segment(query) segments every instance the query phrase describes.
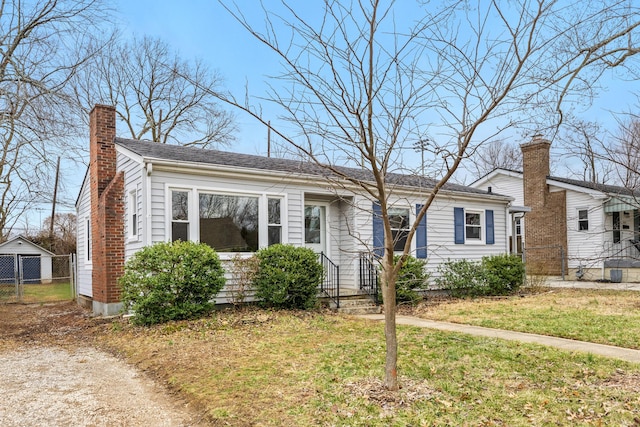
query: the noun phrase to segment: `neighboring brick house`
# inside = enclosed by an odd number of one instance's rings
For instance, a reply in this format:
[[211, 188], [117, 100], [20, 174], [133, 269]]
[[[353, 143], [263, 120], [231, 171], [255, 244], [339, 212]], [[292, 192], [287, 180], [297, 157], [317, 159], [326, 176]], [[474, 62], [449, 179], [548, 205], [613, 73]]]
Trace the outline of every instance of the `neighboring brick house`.
[[640, 244], [636, 244], [640, 231], [638, 204], [633, 191], [622, 187], [550, 176], [550, 142], [536, 135], [532, 141], [521, 145], [523, 157], [523, 172], [498, 168], [470, 185], [475, 188], [492, 187], [493, 191], [514, 196], [514, 203], [526, 206], [532, 210], [514, 227], [509, 227], [509, 236], [516, 234], [525, 250], [528, 271], [554, 275], [566, 274], [574, 279], [577, 275], [587, 279], [610, 279], [610, 270], [614, 269], [614, 280], [620, 279], [620, 272], [624, 281], [640, 281]]
[[[340, 288], [358, 290], [363, 283], [361, 254], [377, 253], [382, 237], [377, 203], [357, 188], [335, 178], [327, 180], [327, 171], [311, 163], [117, 138], [115, 130], [115, 108], [96, 105], [90, 116], [90, 165], [76, 203], [78, 223], [78, 300], [91, 305], [96, 314], [116, 314], [121, 308], [117, 280], [122, 274], [125, 260], [143, 247], [158, 242], [180, 239], [204, 242], [216, 249], [224, 263], [237, 254], [246, 254], [278, 242], [310, 247], [338, 264]], [[507, 226], [511, 197], [449, 183], [441, 191], [421, 223], [411, 244], [413, 256], [427, 260], [427, 268], [434, 272], [441, 263], [451, 259], [479, 260], [482, 256], [508, 252]], [[386, 179], [393, 192], [392, 200], [393, 230], [399, 247], [404, 243], [409, 226], [435, 182], [424, 177], [389, 174]], [[360, 169], [342, 168], [342, 172], [367, 180], [371, 178], [368, 172]], [[215, 302], [227, 302], [228, 292], [224, 288]]]

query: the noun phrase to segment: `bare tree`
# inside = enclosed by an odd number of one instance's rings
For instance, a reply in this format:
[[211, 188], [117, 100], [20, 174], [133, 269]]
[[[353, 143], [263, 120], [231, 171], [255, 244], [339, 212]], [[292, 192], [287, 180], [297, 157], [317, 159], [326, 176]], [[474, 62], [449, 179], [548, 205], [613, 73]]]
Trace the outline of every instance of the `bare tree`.
[[615, 166], [619, 179], [624, 187], [634, 191], [640, 189], [640, 119], [633, 115], [629, 115], [626, 120], [619, 120], [618, 134], [614, 136], [614, 141], [608, 149], [606, 156]]
[[475, 177], [479, 178], [489, 173], [498, 168], [513, 170], [522, 170], [522, 154], [518, 145], [499, 139], [487, 143], [479, 148], [473, 157], [473, 166], [475, 169]]
[[[397, 4], [375, 0], [340, 1], [324, 0], [321, 11], [308, 6], [306, 11], [284, 1], [268, 11], [263, 4], [264, 18], [258, 25], [249, 21], [237, 5], [221, 4], [246, 30], [272, 51], [284, 68], [267, 97], [272, 103], [270, 113], [278, 109], [288, 128], [298, 129], [295, 135], [272, 123], [271, 130], [309, 159], [325, 168], [334, 185], [343, 185], [379, 203], [384, 231], [384, 254], [380, 261], [386, 337], [385, 386], [390, 390], [398, 390], [395, 283], [400, 268], [407, 256], [416, 228], [437, 195], [463, 161], [484, 142], [498, 138], [508, 128], [530, 124], [538, 131], [542, 124], [560, 121], [562, 101], [591, 87], [604, 68], [616, 66], [638, 52], [639, 11], [631, 1], [602, 2], [508, 1], [477, 2], [448, 1], [396, 13]], [[401, 150], [410, 149], [432, 135], [423, 148], [431, 166], [427, 172], [435, 178], [424, 192], [424, 205], [412, 223], [399, 261], [394, 261], [394, 242], [390, 214], [394, 185], [390, 178], [393, 171], [407, 168], [398, 162]], [[224, 99], [267, 125], [260, 108], [228, 95]], [[359, 166], [367, 172], [354, 176], [340, 167], [343, 163]], [[411, 22], [398, 22], [404, 16]]]
[[564, 162], [571, 175], [578, 179], [595, 183], [615, 183], [614, 168], [612, 163], [606, 158], [606, 134], [599, 123], [587, 121], [575, 117], [571, 117], [565, 120], [558, 138], [559, 146], [563, 151]]
[[83, 109], [82, 116], [88, 118], [88, 111], [97, 103], [112, 105], [116, 107], [117, 118], [125, 125], [118, 128], [126, 129], [128, 137], [139, 140], [145, 139], [157, 142], [206, 147], [212, 145], [225, 145], [234, 139], [233, 135], [236, 129], [233, 115], [220, 107], [218, 99], [212, 94], [218, 91], [223, 81], [222, 77], [199, 61], [185, 61], [170, 49], [169, 45], [161, 40], [147, 37], [123, 42], [115, 33], [100, 52], [76, 79], [76, 95]]
[[56, 214], [53, 223], [53, 235], [50, 235], [49, 230], [52, 221], [51, 217], [47, 217], [44, 222], [42, 229], [34, 233], [27, 233], [26, 237], [31, 241], [50, 250], [58, 255], [67, 255], [76, 252], [76, 228], [77, 226], [76, 215], [72, 213]]
[[90, 55], [86, 47], [88, 32], [93, 31], [106, 18], [104, 5], [98, 0], [52, 0], [28, 1], [13, 0], [0, 2], [0, 50], [2, 54], [0, 65], [0, 241], [5, 239], [20, 216], [35, 201], [50, 199], [52, 181], [50, 177], [55, 166], [56, 152], [63, 152], [74, 133], [69, 83], [73, 76]]

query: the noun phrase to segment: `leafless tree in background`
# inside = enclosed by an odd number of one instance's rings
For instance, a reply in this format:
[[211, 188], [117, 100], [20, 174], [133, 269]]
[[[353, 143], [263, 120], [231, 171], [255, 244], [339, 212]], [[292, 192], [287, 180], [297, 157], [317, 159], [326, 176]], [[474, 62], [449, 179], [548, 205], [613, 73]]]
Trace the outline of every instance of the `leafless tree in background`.
[[634, 115], [630, 115], [625, 119], [620, 119], [617, 133], [613, 138], [613, 143], [609, 146], [605, 155], [615, 166], [621, 185], [631, 190], [640, 190], [640, 118]]
[[55, 214], [55, 220], [53, 226], [54, 233], [50, 237], [49, 230], [51, 222], [51, 217], [47, 217], [44, 222], [42, 230], [26, 234], [26, 238], [39, 245], [50, 250], [57, 255], [68, 255], [76, 252], [76, 230], [77, 224], [76, 219], [76, 215], [72, 213]]
[[106, 9], [100, 0], [49, 0], [31, 1], [9, 0], [0, 3], [0, 50], [2, 54], [0, 65], [0, 241], [5, 240], [21, 214], [34, 202], [49, 199], [52, 192], [52, 175], [58, 153], [63, 152], [75, 132], [69, 83], [74, 75], [90, 56], [88, 37], [106, 18]]
[[608, 140], [607, 133], [599, 123], [582, 120], [575, 117], [565, 121], [558, 139], [558, 146], [563, 153], [563, 157], [572, 178], [595, 183], [619, 184], [614, 169], [613, 163], [607, 159], [606, 141]]
[[223, 83], [222, 77], [201, 62], [184, 60], [171, 50], [168, 44], [158, 39], [147, 37], [123, 42], [115, 33], [100, 52], [76, 78], [76, 96], [83, 109], [81, 114], [84, 119], [96, 103], [111, 105], [116, 108], [117, 117], [124, 125], [117, 128], [127, 130], [121, 136], [140, 140], [145, 139], [157, 142], [205, 147], [225, 145], [234, 139], [236, 127], [233, 115], [220, 107], [218, 99], [214, 95]]
[[[485, 2], [446, 1], [426, 4], [412, 13], [395, 13], [396, 4], [374, 0], [324, 1], [320, 10], [297, 9], [295, 2], [263, 5], [265, 19], [251, 23], [238, 5], [221, 2], [230, 14], [281, 61], [284, 69], [266, 98], [271, 101], [270, 113], [279, 112], [287, 128], [296, 128], [295, 134], [272, 122], [272, 131], [295, 147], [304, 158], [324, 167], [334, 182], [379, 202], [384, 230], [384, 255], [380, 260], [386, 339], [385, 388], [398, 390], [395, 283], [401, 265], [408, 253], [418, 224], [441, 189], [465, 159], [486, 141], [497, 139], [508, 129], [529, 125], [532, 133], [561, 120], [563, 102], [590, 91], [604, 68], [617, 66], [638, 52], [639, 11], [632, 1], [599, 2], [579, 1], [501, 1]], [[394, 261], [394, 240], [390, 220], [394, 186], [388, 179], [392, 172], [409, 168], [399, 162], [402, 150], [411, 149], [423, 140], [429, 175], [435, 178], [424, 192], [424, 206], [411, 226], [400, 261]], [[222, 98], [268, 125], [260, 107], [245, 99], [228, 95]], [[354, 176], [340, 168], [344, 164], [360, 167], [368, 173]]]
[[508, 142], [504, 140], [495, 140], [486, 143], [482, 146], [478, 148], [477, 152], [473, 156], [473, 166], [475, 169], [475, 178], [478, 179], [498, 168], [520, 171], [522, 170], [522, 153], [518, 144]]

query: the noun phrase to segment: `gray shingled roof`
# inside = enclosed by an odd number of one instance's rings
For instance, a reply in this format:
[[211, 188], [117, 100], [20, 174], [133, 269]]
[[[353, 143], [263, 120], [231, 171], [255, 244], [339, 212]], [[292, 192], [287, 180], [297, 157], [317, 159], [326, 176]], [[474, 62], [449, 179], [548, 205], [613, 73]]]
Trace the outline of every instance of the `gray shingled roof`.
[[[599, 191], [608, 194], [635, 196], [640, 196], [640, 190], [635, 190], [620, 186], [610, 185], [590, 182], [588, 181], [578, 180], [553, 176], [547, 176], [547, 179], [588, 189]], [[523, 175], [522, 171], [504, 168], [497, 168], [476, 181], [476, 182], [482, 179], [497, 170], [501, 170], [515, 173]]]
[[636, 196], [640, 195], [639, 191], [620, 186], [609, 185], [565, 178], [549, 176], [548, 178], [552, 180], [564, 183], [598, 191], [609, 194]]
[[[205, 164], [291, 173], [303, 175], [330, 176], [331, 172], [315, 163], [305, 162], [297, 160], [276, 158], [214, 150], [165, 144], [155, 142], [116, 138], [115, 143], [146, 159]], [[413, 175], [394, 174], [387, 174], [387, 183], [418, 188], [432, 188], [436, 183], [434, 179]], [[373, 175], [368, 171], [354, 168], [338, 167], [337, 169], [344, 174], [363, 181], [373, 181]], [[447, 191], [485, 195], [490, 194], [485, 191], [457, 184], [449, 183], [442, 188]]]

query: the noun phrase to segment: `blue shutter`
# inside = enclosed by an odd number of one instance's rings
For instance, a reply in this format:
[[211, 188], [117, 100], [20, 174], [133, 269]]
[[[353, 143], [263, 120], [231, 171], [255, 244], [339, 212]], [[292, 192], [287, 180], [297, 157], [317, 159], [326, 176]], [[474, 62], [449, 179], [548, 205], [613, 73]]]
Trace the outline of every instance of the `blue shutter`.
[[382, 216], [381, 207], [378, 202], [374, 202], [372, 207], [373, 223], [373, 248], [375, 256], [380, 257], [384, 256], [384, 232]]
[[485, 210], [486, 230], [486, 244], [495, 244], [494, 218], [494, 210]]
[[[416, 258], [423, 259], [427, 258], [427, 217], [426, 212], [425, 214], [419, 223], [416, 230]], [[416, 216], [422, 209], [424, 205], [418, 204], [416, 206]]]
[[454, 228], [455, 244], [464, 244], [465, 240], [464, 231], [465, 229], [464, 210], [463, 208], [454, 208]]

